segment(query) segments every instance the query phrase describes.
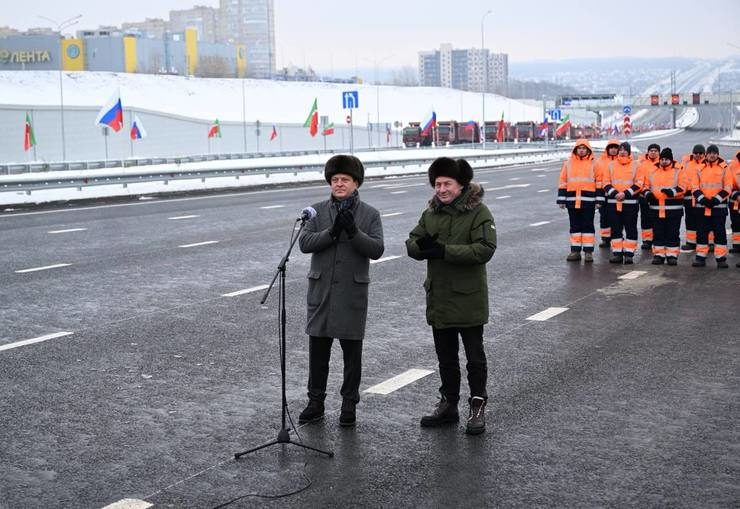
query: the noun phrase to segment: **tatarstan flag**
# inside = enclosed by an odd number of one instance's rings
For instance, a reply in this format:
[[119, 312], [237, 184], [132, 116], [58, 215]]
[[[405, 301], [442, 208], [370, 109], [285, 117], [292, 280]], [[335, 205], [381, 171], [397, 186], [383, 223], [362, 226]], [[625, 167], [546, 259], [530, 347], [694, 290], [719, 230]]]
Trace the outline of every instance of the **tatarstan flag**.
[[334, 124], [333, 122], [324, 127], [322, 134], [325, 136], [334, 134], [335, 131]]
[[504, 118], [504, 112], [502, 111], [501, 119], [500, 120], [498, 124], [497, 131], [497, 142], [501, 143], [502, 142], [504, 141], [505, 137], [506, 124]]
[[221, 137], [221, 133], [220, 124], [218, 119], [215, 119], [208, 132], [208, 138], [218, 137], [220, 138]]
[[565, 115], [567, 116], [563, 119], [563, 123], [555, 130], [555, 136], [562, 136], [566, 134], [571, 125], [569, 115]]
[[318, 132], [318, 119], [317, 102], [317, 98], [315, 98], [309, 114], [303, 126], [309, 128], [309, 133], [313, 138]]
[[26, 113], [25, 121], [24, 140], [24, 150], [27, 151], [32, 147], [36, 145], [36, 142], [34, 133], [29, 114]]

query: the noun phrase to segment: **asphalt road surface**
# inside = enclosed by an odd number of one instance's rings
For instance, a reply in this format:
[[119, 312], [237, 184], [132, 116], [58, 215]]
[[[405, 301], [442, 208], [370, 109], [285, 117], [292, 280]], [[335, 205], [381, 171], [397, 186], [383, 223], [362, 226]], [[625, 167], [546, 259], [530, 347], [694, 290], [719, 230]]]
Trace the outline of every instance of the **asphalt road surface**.
[[[652, 266], [648, 255], [639, 252], [634, 266], [610, 266], [607, 250], [597, 250], [594, 265], [568, 263], [568, 220], [554, 203], [559, 164], [476, 170], [497, 224], [499, 246], [488, 268], [492, 317], [484, 332], [490, 368], [486, 434], [466, 437], [461, 425], [422, 430], [418, 419], [434, 407], [439, 383], [430, 329], [425, 323], [423, 292], [424, 264], [406, 257], [403, 243], [432, 193], [425, 175], [365, 181], [360, 196], [383, 213], [386, 252], [371, 268], [370, 305], [364, 353], [363, 391], [411, 370], [419, 370], [386, 394], [363, 392], [356, 429], [339, 428], [341, 352], [335, 344], [324, 420], [297, 429], [304, 443], [334, 452], [332, 459], [293, 445], [274, 445], [234, 461], [233, 454], [275, 439], [282, 423], [276, 291], [263, 306], [258, 303], [287, 247], [296, 214], [305, 206], [328, 197], [327, 185], [308, 186], [30, 211], [0, 216], [0, 371], [3, 393], [0, 403], [0, 508], [99, 507], [133, 498], [128, 507], [215, 507], [233, 500], [229, 507], [365, 507], [542, 506], [737, 507], [740, 503], [739, 401], [740, 257], [731, 254], [731, 269], [691, 268], [689, 254], [681, 254], [678, 267]], [[305, 404], [308, 341], [304, 333], [307, 257], [295, 249], [287, 268], [287, 401], [294, 421]], [[657, 142], [672, 146], [677, 156], [704, 139], [706, 133], [687, 133]], [[545, 319], [530, 319], [546, 310]]]

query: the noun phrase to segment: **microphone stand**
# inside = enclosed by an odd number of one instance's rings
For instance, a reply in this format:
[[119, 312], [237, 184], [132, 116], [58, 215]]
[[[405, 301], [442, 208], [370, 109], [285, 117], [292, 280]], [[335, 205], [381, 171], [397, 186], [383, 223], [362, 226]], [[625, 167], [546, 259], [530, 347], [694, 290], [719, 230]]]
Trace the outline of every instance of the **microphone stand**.
[[282, 389], [282, 413], [281, 428], [276, 439], [251, 449], [234, 454], [236, 460], [242, 456], [276, 444], [291, 444], [332, 457], [335, 455], [332, 451], [325, 451], [299, 442], [291, 441], [289, 430], [286, 426], [287, 403], [286, 392], [286, 299], [286, 270], [289, 256], [305, 225], [307, 219], [302, 219], [300, 227], [297, 233], [293, 232], [289, 248], [281, 260], [272, 281], [262, 297], [260, 304], [264, 304], [279, 275], [280, 276], [279, 291], [280, 341], [280, 358]]

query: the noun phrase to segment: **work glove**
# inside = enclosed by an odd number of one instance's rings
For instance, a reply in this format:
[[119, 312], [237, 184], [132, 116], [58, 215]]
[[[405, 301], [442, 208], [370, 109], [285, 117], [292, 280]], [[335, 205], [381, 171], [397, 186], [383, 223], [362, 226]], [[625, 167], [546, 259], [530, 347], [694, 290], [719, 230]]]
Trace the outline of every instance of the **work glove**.
[[722, 202], [720, 197], [717, 195], [715, 195], [710, 202], [712, 206], [716, 206], [721, 205]]
[[330, 230], [330, 235], [334, 240], [338, 239], [343, 229], [343, 224], [341, 218], [346, 211], [340, 211], [335, 218], [334, 222]]
[[669, 188], [664, 188], [660, 191], [668, 197], [674, 197], [675, 195], [673, 189]]
[[355, 221], [353, 213], [349, 209], [345, 209], [338, 215], [337, 219], [340, 223], [341, 227], [347, 234], [350, 239], [354, 237], [358, 230]]
[[702, 197], [698, 202], [699, 202], [699, 204], [705, 207], [710, 208], [713, 206], [712, 203], [712, 201], [706, 197]]
[[441, 243], [437, 242], [438, 234], [431, 236], [427, 235], [417, 240], [417, 244], [421, 248], [420, 255], [425, 259], [443, 259], [445, 252], [445, 245]]

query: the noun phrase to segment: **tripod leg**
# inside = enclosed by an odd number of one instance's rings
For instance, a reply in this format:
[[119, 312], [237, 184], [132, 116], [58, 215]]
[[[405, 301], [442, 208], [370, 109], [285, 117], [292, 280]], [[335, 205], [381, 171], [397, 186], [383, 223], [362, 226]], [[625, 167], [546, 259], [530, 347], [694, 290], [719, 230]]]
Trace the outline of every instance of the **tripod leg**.
[[237, 453], [236, 452], [233, 458], [238, 459], [242, 456], [259, 450], [276, 444], [281, 443], [277, 440], [274, 440], [259, 446], [243, 452]]
[[310, 450], [323, 454], [329, 457], [333, 457], [334, 455], [333, 451], [326, 451], [310, 446], [297, 442], [290, 440], [288, 443]]

